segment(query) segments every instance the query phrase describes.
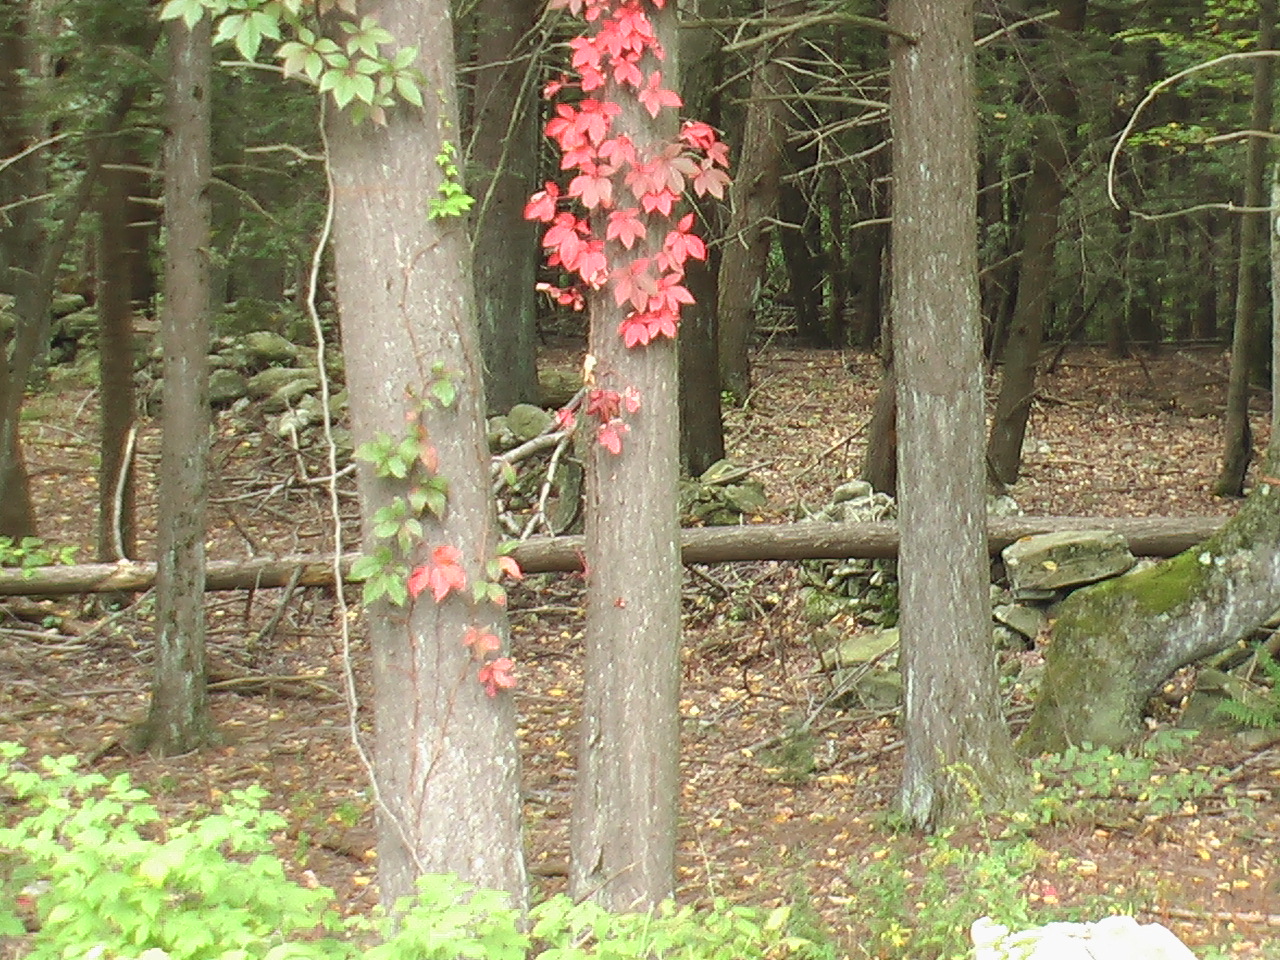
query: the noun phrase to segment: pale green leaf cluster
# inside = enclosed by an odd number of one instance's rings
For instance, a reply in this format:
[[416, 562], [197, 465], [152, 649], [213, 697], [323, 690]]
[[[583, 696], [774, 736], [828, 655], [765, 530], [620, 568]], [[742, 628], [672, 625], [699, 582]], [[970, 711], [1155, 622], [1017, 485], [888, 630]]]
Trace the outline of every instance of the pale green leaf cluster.
[[456, 148], [450, 141], [445, 141], [440, 152], [435, 158], [436, 163], [441, 171], [443, 178], [438, 190], [438, 196], [429, 201], [428, 219], [436, 219], [464, 216], [474, 204], [474, 198], [467, 194], [460, 182], [460, 175], [456, 160]]
[[[417, 47], [396, 45], [395, 38], [371, 16], [337, 20], [337, 39], [321, 33], [316, 4], [297, 0], [166, 0], [159, 15], [162, 20], [180, 19], [190, 27], [207, 15], [215, 22], [214, 43], [231, 43], [245, 60], [257, 60], [267, 40], [276, 45], [274, 52], [286, 76], [304, 79], [329, 95], [340, 109], [350, 107], [356, 120], [366, 117], [385, 123], [385, 112], [400, 102], [422, 107], [421, 77], [413, 65], [417, 58]], [[348, 9], [351, 4], [320, 4]]]
[[[421, 876], [417, 896], [401, 901], [392, 919], [341, 918], [331, 890], [309, 888], [291, 880], [270, 839], [285, 826], [281, 815], [261, 808], [264, 790], [231, 791], [219, 811], [187, 820], [166, 820], [146, 792], [120, 777], [78, 772], [73, 758], [49, 758], [27, 765], [18, 746], [0, 743], [0, 787], [7, 796], [0, 836], [7, 868], [0, 876], [0, 935], [20, 937], [24, 956], [36, 960], [348, 960], [361, 956], [374, 960], [764, 960], [805, 948], [805, 942], [786, 935], [786, 910], [766, 915], [720, 902], [709, 912], [667, 905], [655, 914], [619, 915], [561, 896], [535, 907], [529, 916], [510, 906], [505, 894], [475, 888], [449, 875]], [[34, 897], [37, 931], [28, 935], [19, 914], [19, 900]]]

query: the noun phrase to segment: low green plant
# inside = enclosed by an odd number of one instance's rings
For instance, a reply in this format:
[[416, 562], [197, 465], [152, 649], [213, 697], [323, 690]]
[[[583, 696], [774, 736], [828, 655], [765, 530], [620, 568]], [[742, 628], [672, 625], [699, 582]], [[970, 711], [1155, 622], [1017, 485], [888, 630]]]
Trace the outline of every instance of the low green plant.
[[1264, 648], [1259, 648], [1255, 659], [1266, 681], [1265, 689], [1250, 687], [1248, 696], [1233, 697], [1218, 704], [1217, 712], [1242, 725], [1264, 730], [1280, 728], [1280, 664]]
[[621, 960], [774, 960], [806, 948], [808, 942], [791, 931], [787, 907], [767, 913], [718, 901], [709, 912], [668, 904], [651, 914], [612, 914], [592, 903], [557, 896], [525, 913], [508, 905], [505, 894], [478, 889], [448, 875], [421, 876], [415, 897], [402, 901], [390, 917], [341, 919], [331, 890], [312, 889], [290, 880], [271, 840], [286, 826], [283, 817], [260, 806], [265, 792], [258, 788], [230, 791], [219, 811], [176, 823], [165, 819], [147, 794], [123, 775], [112, 778], [77, 770], [74, 758], [46, 758], [28, 766], [20, 746], [0, 743], [0, 793], [7, 797], [0, 839], [0, 936], [21, 937], [22, 956], [35, 960], [355, 960]]
[[1195, 802], [1217, 790], [1224, 771], [1216, 768], [1168, 769], [1165, 759], [1183, 749], [1196, 732], [1171, 730], [1150, 739], [1136, 751], [1127, 753], [1087, 743], [1031, 760], [1033, 798], [1029, 816], [1041, 823], [1050, 823], [1082, 812], [1105, 819], [1117, 815], [1126, 820], [1159, 817], [1193, 810]]
[[74, 546], [54, 546], [37, 537], [24, 537], [16, 540], [10, 537], [0, 537], [0, 567], [14, 567], [21, 568], [26, 576], [30, 576], [35, 568], [53, 565], [69, 565], [75, 563], [75, 555], [78, 548]]

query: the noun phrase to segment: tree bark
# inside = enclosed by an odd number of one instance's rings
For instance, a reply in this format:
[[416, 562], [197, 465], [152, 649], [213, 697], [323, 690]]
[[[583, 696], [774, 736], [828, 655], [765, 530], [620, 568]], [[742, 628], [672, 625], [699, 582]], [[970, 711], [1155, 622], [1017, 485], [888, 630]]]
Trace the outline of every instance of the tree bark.
[[164, 213], [165, 227], [164, 304], [161, 322], [163, 355], [162, 438], [158, 496], [156, 655], [149, 715], [139, 735], [142, 744], [164, 755], [183, 754], [208, 743], [214, 734], [206, 686], [204, 590], [209, 435], [212, 422], [208, 396], [208, 356], [210, 341], [210, 284], [209, 280], [211, 144], [210, 116], [212, 52], [209, 20], [203, 17], [190, 31], [180, 19], [166, 25], [170, 62], [166, 101]]
[[[437, 453], [439, 472], [450, 484], [444, 519], [423, 518], [424, 536], [408, 561], [423, 564], [440, 545], [459, 549], [469, 589], [497, 552], [484, 425], [483, 375], [477, 335], [470, 241], [462, 218], [424, 216], [427, 199], [438, 195], [443, 175], [435, 158], [457, 137], [458, 115], [451, 15], [448, 0], [382, 0], [362, 9], [401, 42], [417, 45], [426, 106], [420, 111], [401, 104], [389, 113], [387, 126], [355, 125], [346, 115], [332, 115], [327, 125], [334, 193], [335, 265], [354, 442], [360, 446], [380, 433], [399, 438], [412, 428]], [[385, 906], [413, 893], [419, 874], [453, 872], [468, 882], [507, 892], [518, 907], [527, 899], [520, 816], [519, 773], [514, 704], [508, 693], [487, 696], [463, 637], [471, 627], [488, 628], [507, 645], [506, 611], [450, 593], [438, 604], [427, 591], [407, 610], [379, 600], [367, 609], [373, 663], [379, 881]], [[365, 552], [375, 551], [374, 514], [408, 495], [407, 484], [377, 477], [364, 462], [358, 474]], [[432, 382], [443, 375], [456, 384], [456, 402], [448, 407], [422, 402]]]
[[530, 59], [520, 55], [521, 42], [537, 17], [538, 4], [529, 0], [480, 0], [474, 12], [478, 26], [470, 130], [469, 168], [478, 170], [473, 191], [477, 199], [473, 245], [477, 310], [488, 410], [506, 413], [516, 403], [538, 401], [535, 282], [538, 259], [537, 226], [523, 217], [523, 209], [537, 177], [537, 111]]
[[[766, 560], [897, 558], [899, 533], [895, 523], [812, 523], [682, 529], [680, 536], [681, 562], [710, 564]], [[1113, 530], [1125, 536], [1132, 552], [1138, 556], [1169, 557], [1203, 541], [1220, 528], [1223, 520], [1208, 518], [1185, 519], [1159, 518], [1121, 519], [1096, 517], [1024, 517], [989, 520], [987, 550], [992, 557], [1021, 537], [1065, 530]], [[155, 563], [99, 563], [21, 570], [0, 568], [0, 595], [53, 595], [144, 591], [155, 585]], [[206, 591], [249, 590], [287, 586], [329, 586], [334, 582], [331, 556], [301, 555], [206, 563]], [[585, 546], [582, 536], [536, 537], [518, 544], [512, 555], [528, 573], [581, 571]], [[344, 571], [360, 556], [353, 553], [343, 557]]]
[[[785, 135], [785, 104], [781, 97], [787, 87], [786, 74], [780, 61], [786, 50], [762, 44], [752, 77], [741, 151], [730, 192], [732, 208], [719, 272], [718, 332], [721, 387], [739, 403], [747, 401], [751, 385], [749, 349], [757, 303], [763, 282], [772, 236], [770, 220], [776, 216]], [[763, 8], [766, 15], [772, 8], [767, 0]]]
[[[680, 576], [677, 501], [679, 441], [676, 344], [665, 337], [629, 350], [618, 333], [627, 311], [617, 305], [611, 289], [590, 296], [590, 347], [599, 387], [620, 392], [634, 388], [642, 400], [617, 455], [593, 441], [587, 455], [586, 558], [588, 564], [585, 680], [578, 763], [570, 830], [572, 896], [593, 899], [612, 910], [648, 909], [673, 896], [679, 783]], [[601, 99], [620, 105], [612, 133], [630, 138], [640, 156], [655, 155], [678, 132], [673, 110], [663, 110], [654, 119], [633, 94], [609, 80]], [[657, 254], [669, 225], [651, 216], [646, 237], [627, 252], [614, 240], [606, 247], [614, 271], [625, 271], [629, 262]], [[679, 68], [669, 60], [679, 48], [675, 10], [648, 8], [657, 40], [668, 53], [662, 71], [672, 84]], [[649, 53], [640, 70], [658, 67]]]
[[[1267, 213], [1245, 213], [1240, 214], [1238, 271], [1229, 383], [1223, 429], [1224, 450], [1222, 467], [1214, 491], [1221, 496], [1242, 496], [1245, 478], [1253, 452], [1252, 433], [1249, 416], [1250, 380], [1255, 361], [1250, 351], [1257, 339], [1258, 294], [1260, 287]], [[1274, 62], [1271, 56], [1260, 56], [1253, 60], [1254, 75], [1249, 127], [1256, 132], [1269, 130], [1272, 119]], [[1259, 208], [1265, 204], [1268, 142], [1261, 134], [1248, 139], [1244, 201], [1245, 208]], [[1259, 35], [1257, 49], [1265, 51], [1275, 48], [1276, 0], [1258, 0]]]
[[99, 224], [97, 252], [97, 289], [95, 305], [99, 323], [99, 379], [102, 384], [97, 558], [106, 562], [136, 556], [135, 503], [129, 442], [135, 414], [133, 319], [130, 246], [131, 234], [127, 221], [129, 173], [118, 168], [104, 171], [102, 193], [98, 202]]
[[976, 117], [973, 71], [973, 9], [971, 0], [890, 0], [890, 24], [916, 41], [890, 40], [890, 97], [893, 140], [892, 321], [898, 392], [901, 654], [904, 672], [904, 765], [900, 801], [907, 822], [923, 829], [976, 815], [973, 791], [980, 806], [1000, 807], [1011, 793], [1015, 770], [1009, 735], [999, 711], [994, 660], [990, 646], [989, 574], [983, 536], [986, 519], [982, 438], [984, 427], [983, 371], [977, 286]]
[[[987, 461], [997, 481], [1011, 486], [1019, 477], [1024, 437], [1034, 397], [1040, 351], [1049, 317], [1060, 209], [1066, 194], [1063, 178], [1068, 162], [1067, 138], [1076, 112], [1075, 96], [1066, 77], [1050, 78], [1045, 99], [1046, 115], [1040, 118], [1032, 170], [1023, 205], [1023, 241], [1015, 306], [1003, 352], [1003, 367], [987, 447]], [[1087, 0], [1061, 0], [1055, 26], [1072, 35], [1083, 30]]]

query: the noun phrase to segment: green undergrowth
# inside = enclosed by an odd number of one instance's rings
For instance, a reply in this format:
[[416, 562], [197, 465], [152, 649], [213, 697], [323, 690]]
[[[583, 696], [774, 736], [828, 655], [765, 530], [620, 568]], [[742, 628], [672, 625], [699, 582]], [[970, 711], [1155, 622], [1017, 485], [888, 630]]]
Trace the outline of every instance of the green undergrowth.
[[287, 826], [282, 815], [261, 806], [266, 792], [258, 788], [230, 791], [218, 811], [180, 821], [165, 819], [147, 793], [123, 775], [112, 778], [79, 771], [72, 757], [26, 762], [21, 746], [0, 744], [0, 937], [11, 938], [21, 956], [35, 960], [341, 960], [358, 956], [370, 960], [659, 960], [667, 957], [706, 960], [763, 960], [810, 952], [808, 941], [793, 932], [788, 908], [764, 912], [719, 901], [710, 911], [667, 905], [651, 914], [612, 914], [589, 902], [575, 903], [563, 895], [543, 902], [526, 914], [508, 906], [505, 894], [474, 888], [451, 876], [423, 876], [416, 896], [399, 903], [393, 924], [387, 917], [345, 916], [330, 890], [302, 885], [290, 879], [272, 841]]
[[1128, 877], [1124, 889], [1079, 880], [1097, 873], [1096, 863], [1075, 860], [1057, 849], [1055, 829], [1063, 826], [1133, 824], [1197, 814], [1199, 802], [1210, 795], [1230, 805], [1236, 801], [1223, 786], [1225, 771], [1215, 768], [1190, 768], [1177, 764], [1194, 732], [1165, 731], [1131, 753], [1085, 745], [1035, 759], [1031, 764], [1031, 794], [1023, 809], [990, 819], [975, 812], [964, 829], [947, 829], [927, 837], [901, 830], [893, 816], [886, 819], [887, 836], [850, 870], [849, 879], [856, 892], [849, 905], [849, 925], [856, 932], [854, 955], [870, 958], [936, 960], [971, 956], [970, 925], [984, 915], [1017, 931], [1055, 921], [1091, 922], [1112, 914], [1141, 912], [1147, 905], [1133, 892], [1150, 888], [1140, 877]]

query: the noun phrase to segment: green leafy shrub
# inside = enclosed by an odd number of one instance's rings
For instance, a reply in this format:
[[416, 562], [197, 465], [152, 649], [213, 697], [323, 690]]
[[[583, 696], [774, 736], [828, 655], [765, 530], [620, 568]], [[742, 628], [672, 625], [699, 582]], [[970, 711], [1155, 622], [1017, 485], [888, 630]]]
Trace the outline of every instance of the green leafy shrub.
[[1246, 697], [1233, 697], [1218, 705], [1217, 712], [1242, 725], [1264, 730], [1280, 728], [1280, 664], [1265, 649], [1259, 648], [1256, 662], [1262, 671], [1267, 683], [1267, 690], [1249, 688], [1250, 695]]
[[1054, 822], [1080, 812], [1105, 818], [1117, 816], [1125, 820], [1164, 816], [1192, 810], [1196, 801], [1216, 791], [1223, 771], [1214, 769], [1167, 769], [1163, 755], [1182, 746], [1196, 734], [1192, 731], [1168, 731], [1164, 737], [1154, 737], [1132, 754], [1086, 743], [1071, 747], [1059, 754], [1046, 755], [1032, 760], [1033, 790], [1036, 796], [1030, 813], [1041, 823]]
[[74, 758], [48, 758], [27, 766], [20, 746], [0, 743], [0, 794], [6, 801], [0, 832], [0, 936], [21, 937], [23, 957], [37, 960], [350, 960], [358, 955], [371, 960], [654, 960], [771, 960], [805, 948], [808, 941], [788, 935], [789, 911], [783, 907], [768, 914], [718, 901], [710, 912], [667, 904], [652, 914], [612, 914], [595, 905], [558, 896], [525, 914], [509, 906], [505, 894], [476, 888], [448, 875], [420, 877], [417, 896], [399, 903], [393, 917], [340, 919], [331, 890], [308, 888], [289, 879], [271, 841], [286, 825], [283, 817], [260, 806], [265, 793], [259, 788], [231, 791], [219, 811], [180, 822], [167, 821], [145, 793], [125, 777], [77, 772]]

